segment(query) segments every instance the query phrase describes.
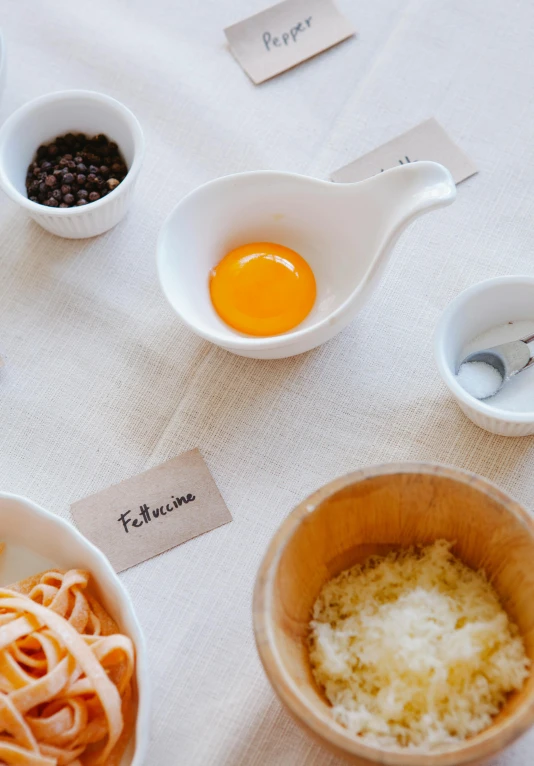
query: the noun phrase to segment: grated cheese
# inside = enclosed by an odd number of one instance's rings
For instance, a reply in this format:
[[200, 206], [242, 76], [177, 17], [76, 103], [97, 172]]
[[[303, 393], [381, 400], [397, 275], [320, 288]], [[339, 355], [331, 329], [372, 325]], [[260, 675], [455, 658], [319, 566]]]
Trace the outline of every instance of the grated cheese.
[[520, 689], [529, 673], [529, 661], [517, 629], [507, 617], [494, 590], [482, 572], [474, 572], [459, 561], [450, 553], [451, 544], [441, 539], [429, 547], [389, 553], [386, 557], [373, 557], [363, 564], [346, 571], [325, 584], [314, 606], [309, 640], [310, 656], [313, 673], [332, 705], [335, 720], [369, 744], [389, 748], [407, 747], [412, 750], [426, 750], [439, 745], [456, 743], [488, 727], [511, 691]]

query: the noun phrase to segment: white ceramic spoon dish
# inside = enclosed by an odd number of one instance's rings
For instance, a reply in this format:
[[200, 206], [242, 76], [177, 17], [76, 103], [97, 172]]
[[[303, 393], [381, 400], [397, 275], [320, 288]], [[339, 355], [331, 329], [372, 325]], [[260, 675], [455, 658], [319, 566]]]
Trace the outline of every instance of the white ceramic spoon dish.
[[[434, 162], [417, 162], [387, 171], [360, 183], [337, 184], [283, 172], [259, 171], [222, 177], [193, 191], [177, 205], [164, 224], [158, 242], [157, 255], [160, 284], [169, 302], [184, 323], [200, 336], [238, 355], [268, 359], [288, 357], [307, 351], [330, 339], [353, 319], [377, 283], [393, 246], [404, 229], [420, 214], [453, 203], [457, 189], [448, 170]], [[305, 320], [292, 331], [277, 336], [254, 337], [241, 334], [225, 324], [214, 311], [209, 292], [209, 273], [227, 252], [241, 245], [259, 241], [273, 242], [293, 249], [306, 259], [315, 274], [317, 293], [315, 306]]]

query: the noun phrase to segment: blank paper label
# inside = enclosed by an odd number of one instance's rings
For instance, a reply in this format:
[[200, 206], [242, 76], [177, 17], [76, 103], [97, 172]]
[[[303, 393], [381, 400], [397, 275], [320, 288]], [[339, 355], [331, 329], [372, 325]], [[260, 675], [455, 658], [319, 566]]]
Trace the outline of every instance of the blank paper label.
[[274, 6], [226, 29], [225, 33], [232, 51], [239, 63], [255, 84], [263, 82], [322, 52], [353, 35], [355, 31], [350, 23], [337, 9], [331, 0], [286, 0]]

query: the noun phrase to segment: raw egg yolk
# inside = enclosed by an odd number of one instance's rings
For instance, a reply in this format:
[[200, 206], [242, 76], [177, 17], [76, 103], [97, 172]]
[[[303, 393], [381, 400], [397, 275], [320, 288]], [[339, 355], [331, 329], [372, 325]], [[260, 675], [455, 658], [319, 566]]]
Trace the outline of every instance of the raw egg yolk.
[[313, 307], [316, 296], [316, 285], [313, 272], [307, 262], [295, 251], [281, 245], [265, 242], [257, 242], [241, 246], [229, 252], [211, 272], [210, 287], [211, 299], [215, 309], [223, 321], [239, 332], [255, 336], [270, 336], [287, 332], [303, 321]]

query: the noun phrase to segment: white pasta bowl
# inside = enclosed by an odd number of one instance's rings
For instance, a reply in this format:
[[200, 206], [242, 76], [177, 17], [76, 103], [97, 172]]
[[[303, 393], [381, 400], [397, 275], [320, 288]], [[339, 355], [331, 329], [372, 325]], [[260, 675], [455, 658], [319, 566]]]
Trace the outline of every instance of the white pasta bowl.
[[434, 337], [434, 355], [440, 375], [462, 411], [473, 423], [490, 432], [501, 435], [514, 437], [534, 434], [534, 412], [513, 412], [493, 406], [490, 400], [480, 401], [465, 391], [455, 377], [462, 358], [462, 351], [467, 343], [491, 328], [513, 321], [534, 319], [534, 276], [504, 276], [483, 281], [461, 292], [449, 305], [443, 313], [437, 325]]
[[[67, 238], [84, 238], [96, 236], [114, 227], [127, 212], [144, 156], [144, 139], [140, 123], [129, 109], [114, 98], [97, 92], [74, 90], [47, 94], [25, 104], [7, 119], [0, 130], [0, 185], [6, 194], [23, 208], [41, 226], [52, 233]], [[91, 135], [104, 134], [117, 143], [128, 168], [127, 176], [114, 190], [101, 199], [83, 206], [68, 208], [51, 208], [28, 199], [25, 183], [27, 170], [39, 146], [69, 132]]]
[[429, 545], [442, 538], [453, 543], [452, 552], [467, 566], [485, 571], [503, 606], [522, 636], [529, 659], [534, 662], [534, 522], [526, 510], [485, 479], [455, 468], [428, 464], [408, 463], [369, 467], [330, 482], [302, 502], [284, 521], [270, 543], [259, 570], [254, 593], [254, 629], [259, 655], [273, 688], [292, 715], [323, 746], [358, 766], [473, 766], [494, 756], [534, 724], [534, 669], [519, 692], [511, 694], [489, 728], [464, 741], [415, 752], [372, 745], [351, 734], [335, 720], [331, 706], [312, 676], [307, 643], [313, 606], [325, 582], [372, 555], [417, 545]]
[[0, 493], [0, 541], [6, 544], [5, 550], [0, 558], [0, 585], [7, 585], [51, 568], [67, 569], [72, 568], [84, 569], [91, 573], [94, 592], [106, 610], [118, 624], [121, 631], [130, 637], [134, 644], [136, 653], [136, 682], [138, 701], [135, 731], [119, 766], [141, 766], [145, 760], [149, 740], [150, 718], [150, 696], [148, 662], [145, 641], [130, 598], [108, 561], [101, 551], [80, 534], [72, 525], [29, 500], [9, 493]]

